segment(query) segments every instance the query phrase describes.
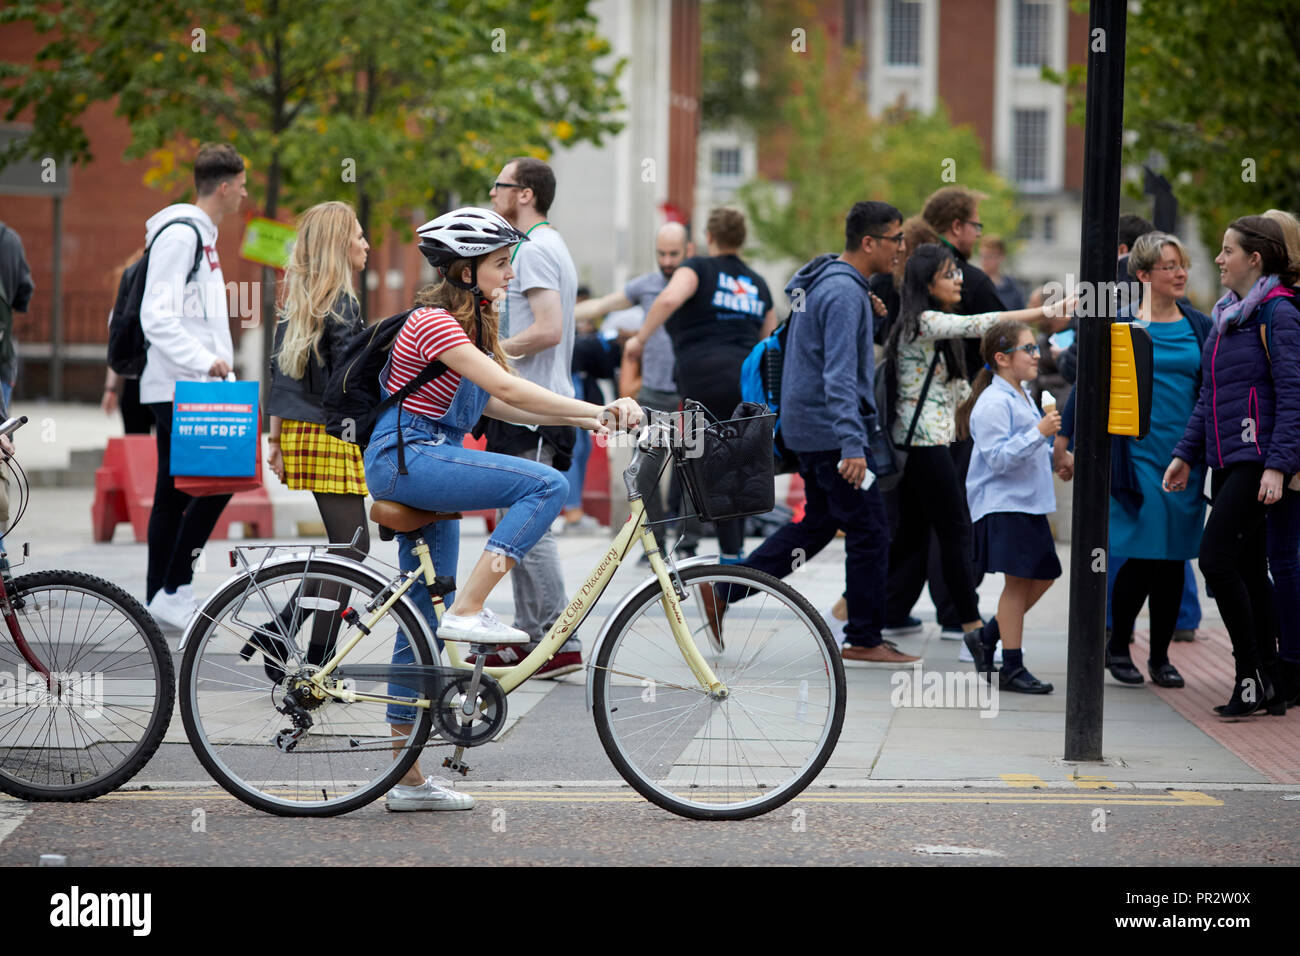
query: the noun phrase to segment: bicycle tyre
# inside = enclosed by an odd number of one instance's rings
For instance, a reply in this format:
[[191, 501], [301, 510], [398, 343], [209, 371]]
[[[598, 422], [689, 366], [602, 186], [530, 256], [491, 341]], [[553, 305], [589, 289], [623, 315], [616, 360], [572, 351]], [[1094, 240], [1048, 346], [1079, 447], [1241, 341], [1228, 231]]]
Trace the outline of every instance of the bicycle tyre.
[[[22, 702], [37, 685], [22, 681], [27, 690], [0, 709], [0, 791], [30, 801], [85, 801], [117, 789], [141, 770], [161, 745], [172, 717], [175, 695], [174, 670], [171, 651], [156, 622], [133, 596], [107, 580], [76, 571], [48, 570], [13, 578], [11, 597], [24, 639], [52, 673], [79, 675], [67, 683], [74, 704], [58, 704], [43, 686], [38, 692], [40, 699], [25, 707]], [[4, 625], [0, 623], [0, 669], [23, 673], [30, 668]], [[80, 636], [83, 620], [91, 630]]]
[[[364, 571], [336, 563], [308, 562], [302, 559], [271, 564], [231, 582], [200, 608], [201, 619], [192, 626], [181, 667], [180, 692], [182, 720], [195, 755], [220, 786], [248, 805], [275, 815], [321, 817], [343, 814], [359, 808], [385, 794], [417, 760], [431, 729], [429, 709], [417, 709], [413, 732], [401, 756], [391, 761], [392, 748], [381, 741], [363, 747], [355, 738], [377, 736], [382, 703], [327, 701], [317, 712], [316, 739], [347, 736], [349, 747], [327, 740], [317, 751], [309, 746], [286, 753], [276, 746], [272, 728], [286, 729], [290, 719], [274, 709], [273, 685], [255, 654], [246, 671], [231, 659], [246, 635], [255, 632], [248, 622], [258, 619], [259, 588], [273, 603], [307, 581], [344, 587], [357, 595], [350, 602], [358, 609], [381, 589]], [[419, 626], [419, 611], [403, 596], [349, 654], [342, 665], [390, 661], [395, 623], [407, 636], [415, 664], [439, 662]], [[370, 775], [358, 783], [351, 778], [335, 779], [342, 763]], [[320, 716], [342, 711], [338, 727], [320, 726]], [[242, 709], [251, 715], [236, 725], [226, 714]], [[294, 628], [296, 645], [305, 645], [306, 626]], [[239, 618], [246, 599], [255, 603], [248, 619]], [[356, 632], [348, 626], [337, 637], [340, 645]], [[259, 762], [274, 764], [269, 771], [254, 771]], [[267, 697], [260, 709], [254, 698], [261, 692]], [[306, 763], [314, 755], [326, 759]], [[290, 779], [296, 789], [285, 791]], [[380, 753], [383, 763], [369, 755]], [[309, 800], [295, 794], [312, 794]]]
[[[685, 569], [679, 574], [690, 598], [681, 605], [697, 645], [731, 695], [723, 701], [711, 700], [687, 667], [663, 617], [660, 589], [649, 586], [620, 613], [599, 649], [592, 673], [594, 717], [600, 742], [621, 776], [642, 796], [663, 809], [695, 820], [738, 820], [768, 813], [798, 795], [826, 765], [839, 738], [845, 711], [845, 678], [840, 654], [821, 615], [790, 585], [756, 570], [736, 566], [706, 565]], [[724, 652], [711, 651], [704, 635], [705, 622], [696, 596], [703, 584], [743, 585], [754, 592], [731, 606], [723, 620]], [[784, 736], [770, 737], [764, 730], [767, 712], [775, 714], [770, 728]], [[775, 669], [763, 676], [758, 663], [764, 656]], [[791, 706], [791, 713], [779, 714], [764, 708]], [[761, 736], [745, 737], [754, 727]], [[766, 597], [752, 605], [757, 592]], [[636, 737], [658, 732], [642, 741]]]

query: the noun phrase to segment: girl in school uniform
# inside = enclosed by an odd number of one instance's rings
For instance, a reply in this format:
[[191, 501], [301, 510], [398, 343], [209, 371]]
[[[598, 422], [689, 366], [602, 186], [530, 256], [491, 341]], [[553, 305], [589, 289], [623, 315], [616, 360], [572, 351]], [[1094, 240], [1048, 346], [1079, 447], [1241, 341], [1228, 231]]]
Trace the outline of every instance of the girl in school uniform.
[[1005, 580], [996, 615], [979, 630], [964, 635], [978, 670], [991, 675], [993, 650], [1000, 637], [1003, 659], [999, 683], [1002, 691], [1033, 694], [1051, 693], [1053, 685], [1039, 680], [1024, 666], [1022, 647], [1024, 615], [1043, 595], [1062, 571], [1046, 516], [1056, 509], [1052, 472], [1052, 438], [1060, 428], [1060, 414], [1055, 409], [1043, 415], [1021, 383], [1035, 379], [1038, 371], [1038, 350], [1032, 330], [1017, 321], [999, 321], [984, 334], [980, 351], [985, 363], [974, 384], [972, 395], [960, 408], [956, 419], [960, 435], [970, 434], [974, 444], [966, 485], [973, 528], [975, 564], [987, 573], [1003, 572]]

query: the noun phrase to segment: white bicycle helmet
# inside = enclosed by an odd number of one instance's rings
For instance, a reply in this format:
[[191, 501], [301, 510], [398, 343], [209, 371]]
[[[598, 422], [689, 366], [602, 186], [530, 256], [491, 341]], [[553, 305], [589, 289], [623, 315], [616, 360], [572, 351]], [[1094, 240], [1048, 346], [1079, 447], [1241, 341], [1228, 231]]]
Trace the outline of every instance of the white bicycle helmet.
[[420, 251], [433, 266], [442, 267], [457, 259], [473, 259], [493, 250], [527, 240], [526, 236], [497, 213], [475, 207], [464, 207], [445, 214], [424, 224], [417, 230]]

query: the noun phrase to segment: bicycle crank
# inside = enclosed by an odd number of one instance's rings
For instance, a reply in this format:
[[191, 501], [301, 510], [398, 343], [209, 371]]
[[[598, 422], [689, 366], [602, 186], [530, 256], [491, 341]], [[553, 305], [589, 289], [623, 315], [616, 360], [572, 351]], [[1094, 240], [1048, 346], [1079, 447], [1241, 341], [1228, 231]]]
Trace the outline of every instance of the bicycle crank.
[[492, 740], [502, 729], [507, 715], [507, 702], [506, 695], [495, 680], [486, 674], [479, 675], [477, 696], [467, 715], [465, 705], [470, 687], [476, 676], [471, 673], [460, 673], [447, 681], [441, 692], [432, 702], [432, 715], [436, 731], [444, 740], [462, 747], [479, 746]]

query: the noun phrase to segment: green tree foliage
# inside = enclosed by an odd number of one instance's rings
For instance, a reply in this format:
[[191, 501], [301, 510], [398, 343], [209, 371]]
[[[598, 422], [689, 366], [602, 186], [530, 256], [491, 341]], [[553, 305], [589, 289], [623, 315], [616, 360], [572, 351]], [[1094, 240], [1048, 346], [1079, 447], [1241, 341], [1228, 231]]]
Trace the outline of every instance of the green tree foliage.
[[848, 50], [838, 57], [823, 55], [829, 41], [824, 30], [813, 28], [808, 35], [808, 53], [792, 55], [787, 68], [790, 85], [779, 106], [780, 125], [787, 133], [779, 139], [787, 148], [785, 167], [778, 183], [759, 179], [741, 188], [740, 195], [766, 255], [788, 256], [799, 260], [843, 247], [843, 216], [855, 201], [870, 199], [889, 201], [907, 216], [919, 213], [927, 196], [945, 185], [963, 185], [988, 195], [979, 208], [986, 232], [1012, 235], [1019, 220], [1014, 204], [1014, 189], [983, 165], [981, 144], [969, 126], [953, 126], [942, 107], [930, 114], [898, 109], [880, 118], [870, 116], [859, 78], [861, 58]]
[[79, 123], [89, 104], [114, 98], [133, 135], [127, 157], [150, 157], [149, 183], [173, 190], [186, 188], [188, 161], [200, 140], [233, 142], [250, 165], [250, 196], [270, 216], [332, 198], [354, 199], [363, 185], [384, 222], [409, 230], [409, 209], [435, 206], [453, 192], [466, 201], [481, 202], [500, 163], [518, 153], [546, 156], [555, 145], [599, 141], [620, 127], [611, 117], [622, 105], [615, 85], [624, 63], [604, 71], [593, 64], [611, 49], [597, 31], [586, 0], [557, 0], [528, 6], [505, 0], [333, 0], [257, 0], [142, 3], [137, 0], [72, 0], [56, 6], [37, 0], [19, 0], [0, 10], [0, 23], [29, 22], [44, 40], [33, 66], [0, 65], [0, 84], [9, 121], [32, 109], [35, 130], [23, 145], [27, 155], [88, 161], [91, 146]]
[[[1145, 0], [1130, 7], [1126, 30], [1125, 99], [1126, 163], [1156, 165], [1170, 181], [1182, 209], [1199, 218], [1213, 248], [1221, 229], [1235, 217], [1273, 207], [1300, 213], [1300, 6], [1292, 0]], [[1077, 65], [1064, 75], [1048, 73], [1048, 77], [1066, 84], [1072, 106], [1071, 121], [1082, 124], [1086, 69]], [[1141, 179], [1126, 184], [1130, 196], [1141, 197]], [[1086, 12], [1087, 4], [1074, 1], [1074, 10]]]

